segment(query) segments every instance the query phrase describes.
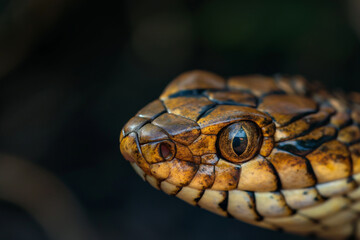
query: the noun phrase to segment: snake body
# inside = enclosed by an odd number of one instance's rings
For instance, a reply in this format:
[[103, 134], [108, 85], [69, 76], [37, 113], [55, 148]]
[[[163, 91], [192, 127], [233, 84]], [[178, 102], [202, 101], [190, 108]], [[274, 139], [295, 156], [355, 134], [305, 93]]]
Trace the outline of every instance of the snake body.
[[360, 94], [354, 93], [347, 95], [329, 92], [317, 84], [308, 82], [300, 76], [290, 77], [277, 76], [269, 77], [257, 75], [234, 77], [225, 79], [213, 73], [197, 70], [184, 73], [179, 76], [168, 85], [160, 97], [143, 108], [122, 129], [120, 137], [120, 151], [131, 164], [137, 173], [154, 187], [194, 205], [223, 216], [231, 217], [261, 227], [329, 239], [360, 238]]

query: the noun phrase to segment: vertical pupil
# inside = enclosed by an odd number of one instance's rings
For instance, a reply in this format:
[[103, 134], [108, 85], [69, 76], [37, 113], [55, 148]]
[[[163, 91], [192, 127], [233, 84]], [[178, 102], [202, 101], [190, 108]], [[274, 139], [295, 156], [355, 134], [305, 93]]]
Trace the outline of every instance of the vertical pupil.
[[232, 143], [234, 152], [239, 156], [245, 151], [248, 144], [248, 141], [246, 133], [243, 129], [242, 126], [241, 128], [235, 135]]

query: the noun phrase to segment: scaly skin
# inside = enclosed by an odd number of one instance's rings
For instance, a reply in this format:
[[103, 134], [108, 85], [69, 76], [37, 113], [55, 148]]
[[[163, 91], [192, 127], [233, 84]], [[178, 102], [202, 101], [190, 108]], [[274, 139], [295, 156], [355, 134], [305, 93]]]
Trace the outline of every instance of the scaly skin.
[[301, 77], [284, 78], [280, 76], [272, 78], [257, 75], [231, 78], [227, 80], [215, 74], [203, 71], [191, 71], [183, 74], [170, 83], [158, 100], [153, 101], [136, 114], [122, 129], [120, 139], [120, 151], [131, 164], [137, 173], [154, 187], [189, 203], [223, 216], [230, 216], [248, 223], [275, 230], [280, 229], [292, 233], [315, 236], [328, 239], [360, 238], [360, 102], [360, 94], [353, 93], [345, 97], [340, 94], [331, 94], [318, 86], [307, 82]]

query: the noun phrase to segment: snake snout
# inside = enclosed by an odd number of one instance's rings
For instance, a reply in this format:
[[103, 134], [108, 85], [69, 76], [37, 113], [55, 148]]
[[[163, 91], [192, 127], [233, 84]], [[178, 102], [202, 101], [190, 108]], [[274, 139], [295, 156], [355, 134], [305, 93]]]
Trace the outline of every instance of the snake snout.
[[158, 138], [154, 133], [150, 135], [153, 141], [149, 141], [150, 138], [147, 131], [145, 135], [141, 130], [137, 132], [132, 132], [125, 136], [121, 137], [120, 144], [120, 150], [125, 159], [131, 163], [135, 163], [142, 169], [146, 172], [151, 164], [168, 161], [172, 160], [176, 154], [176, 146], [174, 142], [168, 138]]
[[138, 147], [139, 143], [138, 145], [137, 137], [135, 133], [130, 133], [130, 134], [126, 136], [121, 140], [120, 145], [120, 150], [122, 154], [126, 160], [132, 163], [136, 161], [138, 157], [142, 157]]

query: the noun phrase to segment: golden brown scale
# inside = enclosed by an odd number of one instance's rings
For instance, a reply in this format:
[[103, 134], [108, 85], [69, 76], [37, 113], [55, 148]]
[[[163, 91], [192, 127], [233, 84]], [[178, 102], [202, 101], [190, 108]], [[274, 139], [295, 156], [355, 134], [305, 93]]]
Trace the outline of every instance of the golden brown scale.
[[281, 229], [295, 234], [312, 235], [327, 239], [345, 239], [351, 237], [360, 239], [360, 128], [360, 94], [354, 93], [345, 96], [341, 94], [333, 94], [318, 85], [311, 84], [301, 77], [266, 77], [259, 75], [233, 77], [227, 80], [215, 74], [203, 71], [191, 71], [181, 75], [168, 85], [158, 100], [153, 101], [137, 113], [124, 127], [120, 135], [120, 151], [131, 164], [137, 173], [154, 187], [185, 201], [223, 216], [230, 216], [245, 222], [274, 230]]

